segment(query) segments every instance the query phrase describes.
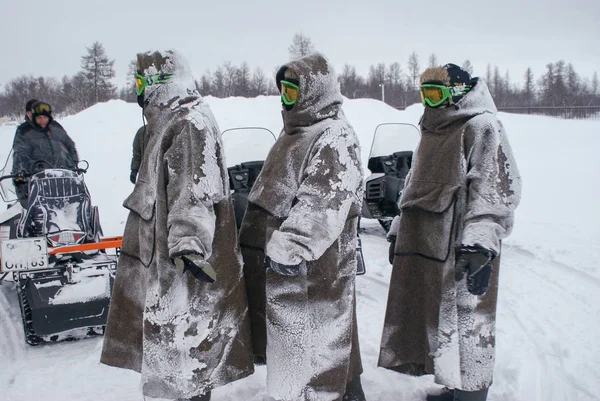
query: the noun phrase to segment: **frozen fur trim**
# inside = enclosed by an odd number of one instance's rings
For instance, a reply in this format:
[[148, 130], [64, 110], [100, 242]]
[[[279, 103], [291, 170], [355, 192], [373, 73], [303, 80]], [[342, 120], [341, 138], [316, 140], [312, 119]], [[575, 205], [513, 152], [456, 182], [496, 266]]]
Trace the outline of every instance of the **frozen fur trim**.
[[440, 81], [449, 87], [450, 82], [450, 78], [445, 68], [441, 67], [430, 67], [423, 72], [420, 77], [420, 82], [421, 84], [426, 81]]

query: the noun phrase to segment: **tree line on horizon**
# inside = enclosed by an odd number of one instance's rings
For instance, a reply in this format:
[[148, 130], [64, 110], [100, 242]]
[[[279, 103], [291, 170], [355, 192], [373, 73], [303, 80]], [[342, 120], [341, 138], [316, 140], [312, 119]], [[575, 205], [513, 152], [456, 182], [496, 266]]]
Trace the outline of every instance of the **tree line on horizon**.
[[[55, 113], [74, 114], [95, 104], [113, 99], [121, 99], [128, 102], [136, 102], [135, 88], [133, 80], [119, 90], [111, 81], [115, 77], [114, 62], [107, 56], [103, 44], [96, 42], [86, 49], [86, 53], [81, 59], [81, 70], [71, 77], [65, 76], [60, 80], [50, 77], [23, 75], [10, 80], [0, 88], [0, 117], [20, 118], [24, 113], [24, 105], [31, 97], [51, 103]], [[576, 71], [572, 63], [560, 60], [547, 64], [543, 75], [536, 78], [530, 68], [526, 69], [521, 84], [512, 81], [507, 70], [503, 75], [498, 66], [488, 65], [484, 76], [497, 107], [547, 107], [600, 106], [599, 80], [596, 71], [591, 79], [581, 77]], [[423, 69], [417, 53], [413, 51], [409, 56], [404, 70], [400, 62], [374, 64], [370, 66], [367, 76], [358, 75], [354, 66], [346, 63], [338, 74], [342, 94], [348, 98], [369, 98], [381, 100], [394, 107], [401, 108], [420, 102], [418, 78], [425, 68], [439, 65], [436, 55], [431, 53]], [[202, 95], [221, 98], [234, 96], [253, 97], [264, 95], [279, 95], [274, 78], [277, 67], [267, 76], [259, 67], [252, 69], [246, 62], [236, 65], [226, 60], [213, 71], [208, 70], [195, 82]], [[301, 33], [295, 35], [288, 49], [290, 59], [296, 59], [316, 50], [309, 37]], [[466, 59], [461, 67], [473, 74], [473, 65]], [[129, 72], [132, 77], [135, 69], [135, 59], [129, 63]]]

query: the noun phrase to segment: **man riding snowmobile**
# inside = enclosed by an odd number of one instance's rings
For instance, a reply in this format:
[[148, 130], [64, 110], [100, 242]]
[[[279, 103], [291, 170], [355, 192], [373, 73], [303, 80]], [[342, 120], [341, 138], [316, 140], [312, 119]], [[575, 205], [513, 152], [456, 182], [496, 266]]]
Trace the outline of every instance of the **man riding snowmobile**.
[[18, 131], [13, 141], [13, 174], [17, 176], [14, 180], [16, 193], [23, 207], [27, 207], [28, 184], [25, 175], [30, 174], [48, 168], [57, 168], [76, 169], [79, 158], [73, 141], [62, 127], [53, 121], [51, 105], [44, 102], [35, 102], [32, 107], [32, 115], [31, 122]]

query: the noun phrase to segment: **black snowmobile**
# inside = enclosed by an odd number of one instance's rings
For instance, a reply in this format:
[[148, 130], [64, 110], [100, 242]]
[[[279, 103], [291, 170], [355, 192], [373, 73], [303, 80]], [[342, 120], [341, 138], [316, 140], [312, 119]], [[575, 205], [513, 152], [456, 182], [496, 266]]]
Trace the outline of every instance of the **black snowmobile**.
[[13, 180], [17, 176], [5, 173], [12, 164], [12, 152], [0, 176], [0, 195], [8, 207], [0, 216], [0, 281], [8, 278], [14, 281], [21, 311], [26, 342], [31, 345], [103, 334], [107, 316], [121, 238], [101, 238], [102, 233], [97, 207], [92, 206], [89, 192], [84, 182], [83, 175], [87, 170], [87, 162], [80, 162], [86, 168], [73, 170], [48, 168], [47, 162], [39, 161], [34, 163], [29, 173], [19, 175], [28, 181], [27, 208], [23, 208], [17, 200]]
[[369, 155], [368, 168], [371, 174], [366, 180], [363, 205], [361, 214], [361, 218], [377, 219], [383, 228], [388, 231], [394, 217], [400, 213], [397, 205], [403, 189], [406, 176], [411, 167], [413, 152], [418, 142], [420, 135], [418, 128], [412, 124], [396, 123], [383, 123], [376, 127]]
[[[248, 202], [248, 196], [261, 170], [269, 150], [276, 141], [276, 137], [270, 130], [260, 127], [242, 127], [229, 129], [222, 132], [222, 137], [228, 170], [230, 186], [237, 226], [240, 227]], [[360, 238], [357, 240], [357, 276], [366, 273]], [[245, 149], [241, 153], [240, 149]]]

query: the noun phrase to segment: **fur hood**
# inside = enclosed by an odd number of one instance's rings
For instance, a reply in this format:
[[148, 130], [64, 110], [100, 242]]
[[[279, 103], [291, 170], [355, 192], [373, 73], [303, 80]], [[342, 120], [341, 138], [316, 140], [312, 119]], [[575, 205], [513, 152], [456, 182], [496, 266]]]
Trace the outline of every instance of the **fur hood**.
[[195, 81], [191, 73], [187, 62], [183, 56], [175, 50], [169, 50], [165, 51], [150, 51], [138, 54], [137, 59], [136, 68], [141, 74], [145, 76], [157, 74], [172, 74], [167, 82], [147, 86], [145, 90], [145, 102], [144, 113], [149, 120], [156, 114], [159, 107], [167, 107], [174, 109], [185, 104], [190, 105], [202, 103], [202, 97], [197, 89]]
[[327, 118], [336, 117], [340, 111], [343, 100], [337, 76], [327, 59], [321, 53], [314, 53], [299, 59], [289, 62], [280, 69], [276, 77], [277, 87], [286, 69], [294, 71], [298, 76], [299, 88], [296, 102], [291, 110], [282, 110], [285, 133], [292, 134], [298, 132], [301, 128], [315, 124]]

